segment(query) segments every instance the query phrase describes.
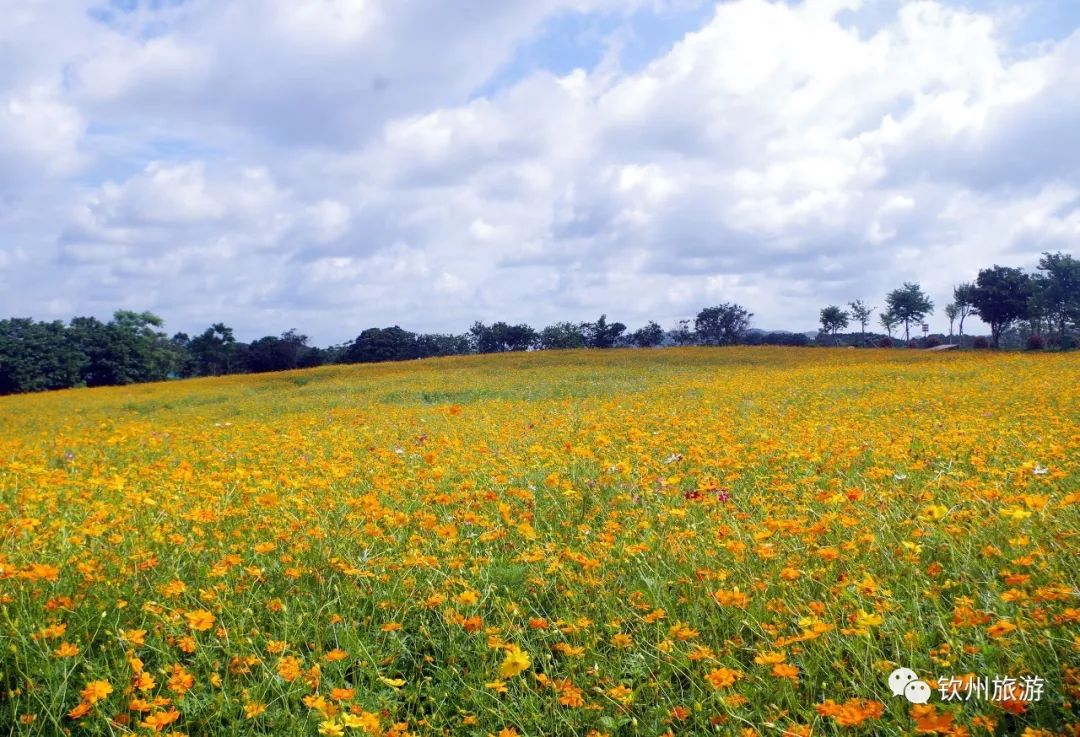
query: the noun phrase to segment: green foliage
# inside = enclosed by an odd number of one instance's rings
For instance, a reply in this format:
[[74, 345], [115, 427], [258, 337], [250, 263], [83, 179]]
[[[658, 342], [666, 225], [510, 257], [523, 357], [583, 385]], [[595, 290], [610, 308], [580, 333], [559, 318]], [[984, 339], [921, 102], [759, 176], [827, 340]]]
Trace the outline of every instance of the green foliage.
[[1038, 264], [1038, 270], [1043, 273], [1035, 277], [1035, 289], [1039, 305], [1053, 326], [1057, 328], [1061, 342], [1065, 344], [1067, 327], [1070, 323], [1075, 326], [1080, 324], [1080, 261], [1070, 255], [1059, 253], [1044, 253]]
[[585, 337], [579, 324], [567, 322], [558, 322], [543, 329], [539, 335], [539, 344], [542, 349], [570, 349], [583, 348], [585, 344]]
[[215, 323], [202, 334], [190, 341], [189, 350], [195, 365], [198, 375], [209, 376], [231, 373], [235, 364], [237, 348], [232, 329], [221, 323]]
[[842, 329], [847, 327], [849, 323], [849, 314], [836, 305], [831, 305], [822, 309], [819, 315], [819, 319], [823, 332], [827, 335], [833, 336]]
[[905, 341], [910, 341], [910, 325], [914, 322], [921, 322], [924, 317], [933, 312], [933, 303], [922, 290], [918, 283], [905, 282], [902, 287], [891, 292], [886, 297], [888, 312], [894, 319], [897, 324], [903, 324], [905, 332]]
[[0, 321], [0, 394], [47, 390], [73, 386], [80, 381], [80, 367], [85, 359], [68, 335], [62, 322], [36, 322], [30, 319], [10, 319]]
[[1002, 332], [1018, 320], [1028, 317], [1030, 313], [1033, 288], [1031, 277], [1018, 268], [996, 266], [981, 270], [978, 275], [972, 297], [973, 305], [984, 322], [990, 325], [993, 347], [999, 348]]
[[958, 329], [958, 333], [961, 339], [964, 333], [963, 330], [964, 320], [970, 316], [978, 316], [973, 302], [975, 286], [971, 283], [965, 282], [954, 287], [953, 294], [953, 304], [957, 307]]
[[647, 325], [634, 332], [630, 337], [631, 342], [635, 345], [643, 348], [656, 346], [662, 344], [664, 337], [664, 332], [660, 325], [654, 321], [650, 321]]
[[699, 340], [706, 345], [733, 345], [741, 339], [749, 327], [749, 321], [753, 314], [738, 305], [733, 303], [725, 303], [718, 306], [706, 308], [700, 311], [695, 319], [694, 328]]
[[375, 362], [409, 360], [418, 357], [416, 335], [397, 326], [386, 328], [371, 328], [364, 330], [347, 350], [345, 358], [347, 362]]
[[594, 348], [609, 348], [613, 347], [625, 331], [626, 327], [622, 322], [607, 323], [606, 315], [602, 314], [596, 322], [582, 324], [582, 332], [585, 338], [586, 346]]
[[536, 344], [538, 336], [535, 330], [526, 324], [511, 325], [501, 321], [488, 326], [479, 321], [474, 323], [469, 332], [472, 346], [477, 353], [492, 353], [527, 350]]
[[865, 336], [871, 317], [874, 308], [868, 307], [861, 299], [857, 299], [848, 303], [850, 317], [853, 322], [860, 324], [860, 330], [863, 342], [865, 342]]

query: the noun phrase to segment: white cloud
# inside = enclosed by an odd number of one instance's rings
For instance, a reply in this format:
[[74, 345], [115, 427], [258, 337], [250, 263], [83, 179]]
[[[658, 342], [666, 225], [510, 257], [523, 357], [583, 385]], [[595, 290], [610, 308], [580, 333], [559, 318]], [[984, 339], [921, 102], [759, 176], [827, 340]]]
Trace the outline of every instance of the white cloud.
[[[479, 97], [476, 93], [546, 21], [565, 13], [607, 12], [609, 17], [651, 4], [601, 0], [481, 1], [471, 9], [413, 1], [190, 2], [114, 15], [108, 27], [69, 19], [79, 11], [72, 0], [57, 31], [73, 35], [67, 51], [54, 39], [37, 52], [0, 32], [25, 72], [0, 71], [0, 165], [16, 175], [0, 175], [0, 223], [15, 223], [36, 242], [57, 241], [55, 253], [0, 260], [8, 270], [41, 270], [52, 292], [39, 298], [10, 288], [0, 304], [7, 312], [48, 311], [61, 304], [105, 312], [138, 299], [190, 331], [209, 318], [268, 333], [296, 325], [320, 340], [341, 340], [374, 323], [459, 331], [475, 319], [546, 321], [608, 316], [633, 324], [653, 318], [669, 324], [713, 301], [744, 301], [763, 327], [811, 328], [821, 305], [861, 297], [874, 303], [903, 280], [922, 280], [942, 306], [952, 285], [993, 262], [1032, 266], [1040, 250], [1075, 248], [1080, 215], [1080, 154], [1072, 142], [1080, 123], [1080, 33], [1036, 47], [1013, 48], [996, 17], [926, 0], [901, 3], [869, 33], [849, 25], [849, 14], [867, 9], [857, 0], [720, 2], [706, 22], [634, 72], [620, 70], [615, 40], [598, 66], [558, 75], [540, 68]], [[31, 4], [13, 20], [23, 37], [43, 39], [44, 4]], [[68, 212], [60, 228], [27, 214], [32, 200], [40, 213]]]

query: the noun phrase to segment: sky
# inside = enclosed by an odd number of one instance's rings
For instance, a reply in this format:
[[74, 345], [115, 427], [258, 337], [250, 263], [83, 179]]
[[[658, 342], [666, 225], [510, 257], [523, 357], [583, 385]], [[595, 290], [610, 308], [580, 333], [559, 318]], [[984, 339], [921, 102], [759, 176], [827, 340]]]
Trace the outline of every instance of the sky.
[[603, 313], [634, 328], [653, 318], [667, 328], [709, 305], [732, 301], [751, 309], [755, 328], [812, 330], [821, 307], [860, 298], [875, 308], [903, 281], [919, 281], [937, 305], [930, 326], [944, 332], [952, 287], [993, 263], [1032, 269], [1043, 251], [1080, 252], [1080, 4], [1072, 0], [452, 0], [0, 0], [0, 315], [60, 319], [132, 309], [159, 313], [169, 331], [198, 332], [222, 320], [244, 341], [296, 327], [320, 346], [349, 340], [366, 327], [398, 324], [414, 331], [462, 332], [475, 320], [531, 323], [593, 320]]

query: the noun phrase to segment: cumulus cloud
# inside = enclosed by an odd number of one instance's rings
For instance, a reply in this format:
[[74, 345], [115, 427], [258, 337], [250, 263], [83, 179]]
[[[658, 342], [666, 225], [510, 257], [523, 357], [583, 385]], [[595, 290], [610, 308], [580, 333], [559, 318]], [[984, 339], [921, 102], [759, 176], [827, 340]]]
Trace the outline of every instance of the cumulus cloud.
[[[11, 288], [0, 302], [7, 312], [98, 311], [130, 306], [159, 310], [178, 329], [222, 319], [260, 334], [296, 326], [323, 341], [346, 339], [370, 324], [400, 324], [418, 329], [463, 330], [473, 319], [547, 321], [608, 315], [632, 324], [655, 318], [668, 324], [718, 300], [744, 302], [762, 327], [812, 328], [821, 305], [860, 297], [879, 305], [885, 291], [906, 280], [921, 280], [942, 307], [953, 285], [993, 262], [1032, 266], [1041, 250], [1075, 249], [1080, 222], [1080, 159], [1071, 139], [1080, 122], [1080, 32], [1034, 46], [1013, 44], [1000, 17], [936, 0], [874, 4], [875, 24], [855, 22], [868, 5], [857, 0], [733, 0], [722, 2], [673, 44], [655, 46], [650, 62], [623, 70], [616, 41], [629, 14], [674, 12], [670, 3], [558, 0], [433, 5], [417, 1], [187, 2], [94, 7], [88, 16], [66, 0], [61, 28], [80, 36], [67, 53], [54, 42], [37, 57], [25, 49], [0, 52], [28, 61], [25, 74], [0, 73], [0, 223], [14, 223], [37, 244], [31, 256], [0, 237], [4, 271], [39, 272], [49, 294], [38, 298]], [[502, 76], [516, 49], [543, 38], [552, 18], [603, 17], [610, 27], [609, 50], [595, 66], [560, 73], [539, 67], [509, 81]], [[62, 219], [29, 217], [30, 171], [52, 197], [41, 212], [61, 212]], [[29, 37], [40, 30], [44, 6], [31, 3], [19, 22]]]

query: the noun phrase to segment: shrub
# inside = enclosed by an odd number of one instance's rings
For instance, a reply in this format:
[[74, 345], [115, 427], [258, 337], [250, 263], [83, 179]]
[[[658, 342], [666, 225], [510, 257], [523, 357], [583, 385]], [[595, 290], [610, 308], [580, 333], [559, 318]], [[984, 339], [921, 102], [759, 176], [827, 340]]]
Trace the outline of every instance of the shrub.
[[877, 346], [881, 348], [889, 348], [893, 347], [893, 340], [889, 337], [883, 337], [877, 341]]
[[924, 347], [929, 348], [937, 347], [943, 345], [942, 340], [935, 336], [932, 336], [925, 339], [924, 343]]
[[975, 349], [986, 349], [990, 347], [990, 343], [988, 339], [982, 336], [979, 336], [973, 339], [972, 346]]
[[1027, 338], [1026, 345], [1027, 350], [1034, 351], [1046, 349], [1046, 341], [1043, 336], [1036, 334], [1032, 334]]

